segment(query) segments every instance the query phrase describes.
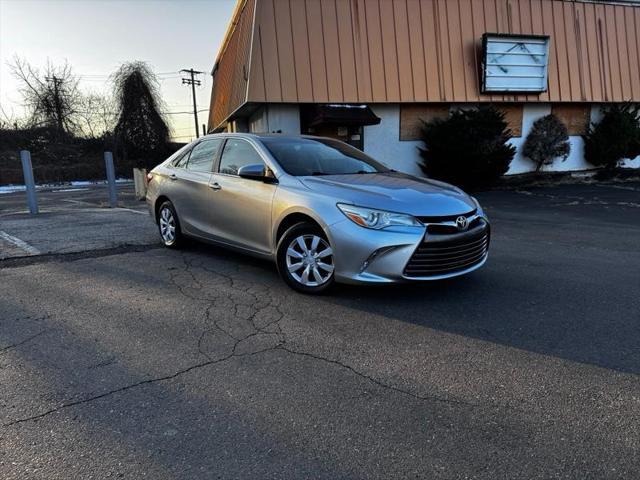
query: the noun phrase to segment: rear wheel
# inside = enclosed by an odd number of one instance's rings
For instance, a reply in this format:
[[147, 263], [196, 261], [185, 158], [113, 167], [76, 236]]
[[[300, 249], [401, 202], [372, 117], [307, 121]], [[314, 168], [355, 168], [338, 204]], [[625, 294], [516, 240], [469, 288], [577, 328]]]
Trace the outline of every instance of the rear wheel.
[[316, 225], [307, 222], [303, 222], [290, 227], [283, 235], [278, 243], [277, 264], [280, 275], [287, 284], [294, 289], [304, 293], [314, 294], [326, 291], [334, 282], [334, 257], [332, 248], [323, 231]]
[[178, 219], [175, 209], [170, 201], [165, 201], [160, 207], [158, 211], [158, 225], [161, 239], [164, 245], [169, 248], [179, 248], [183, 242], [183, 237], [180, 229], [180, 225]]

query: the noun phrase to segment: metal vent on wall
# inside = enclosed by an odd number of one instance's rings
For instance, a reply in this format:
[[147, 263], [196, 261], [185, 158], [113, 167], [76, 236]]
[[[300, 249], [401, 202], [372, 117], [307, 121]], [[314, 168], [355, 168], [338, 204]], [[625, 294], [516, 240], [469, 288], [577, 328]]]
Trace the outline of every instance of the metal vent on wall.
[[547, 91], [549, 36], [540, 36], [484, 33], [483, 39], [482, 85], [480, 90], [484, 93], [496, 92], [541, 93]]

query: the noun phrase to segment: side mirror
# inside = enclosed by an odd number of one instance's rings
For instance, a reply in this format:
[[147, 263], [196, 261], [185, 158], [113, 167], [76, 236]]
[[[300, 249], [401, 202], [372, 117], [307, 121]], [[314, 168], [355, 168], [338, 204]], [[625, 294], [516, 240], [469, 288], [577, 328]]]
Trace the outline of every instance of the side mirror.
[[272, 183], [276, 180], [271, 171], [263, 164], [252, 164], [241, 167], [238, 171], [238, 175], [239, 177], [253, 180], [257, 180]]

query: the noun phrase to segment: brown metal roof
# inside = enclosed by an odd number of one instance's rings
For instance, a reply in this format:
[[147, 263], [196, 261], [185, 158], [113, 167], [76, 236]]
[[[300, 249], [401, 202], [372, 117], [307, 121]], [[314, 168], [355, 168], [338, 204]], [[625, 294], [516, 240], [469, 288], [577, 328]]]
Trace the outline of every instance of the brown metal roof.
[[[332, 103], [529, 101], [554, 102], [614, 102], [640, 99], [640, 7], [613, 3], [560, 0], [257, 0], [240, 0], [215, 68], [209, 127], [216, 128], [246, 102], [294, 102]], [[548, 92], [538, 95], [482, 95], [479, 90], [479, 58], [482, 36], [485, 32], [551, 35]]]

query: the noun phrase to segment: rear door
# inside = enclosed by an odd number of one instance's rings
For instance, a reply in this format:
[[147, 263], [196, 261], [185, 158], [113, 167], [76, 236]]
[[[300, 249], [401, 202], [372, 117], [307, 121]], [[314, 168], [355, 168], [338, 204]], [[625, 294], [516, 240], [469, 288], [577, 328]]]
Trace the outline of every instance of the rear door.
[[213, 166], [219, 150], [223, 142], [223, 138], [205, 138], [194, 146], [186, 162], [180, 162], [176, 169], [176, 174], [171, 188], [173, 192], [170, 198], [174, 204], [182, 229], [192, 235], [207, 238], [213, 238], [214, 236], [210, 221], [211, 200], [210, 195], [210, 182]]
[[273, 183], [266, 183], [260, 180], [246, 179], [238, 176], [238, 171], [243, 165], [264, 164], [262, 156], [252, 143], [242, 138], [230, 137], [226, 142], [220, 157], [218, 171], [213, 174], [211, 180], [211, 194], [216, 234], [225, 242], [261, 253], [271, 253], [271, 212], [272, 202], [277, 186]]

